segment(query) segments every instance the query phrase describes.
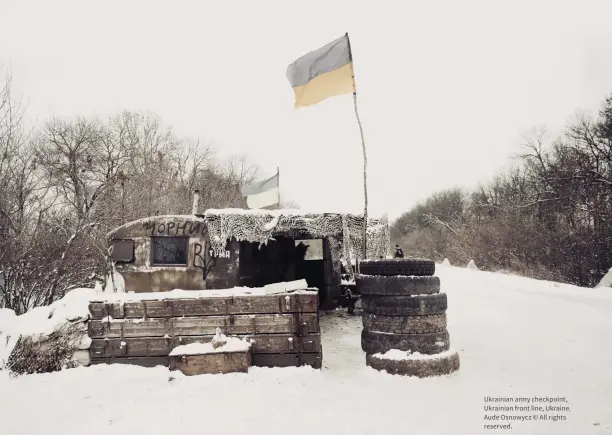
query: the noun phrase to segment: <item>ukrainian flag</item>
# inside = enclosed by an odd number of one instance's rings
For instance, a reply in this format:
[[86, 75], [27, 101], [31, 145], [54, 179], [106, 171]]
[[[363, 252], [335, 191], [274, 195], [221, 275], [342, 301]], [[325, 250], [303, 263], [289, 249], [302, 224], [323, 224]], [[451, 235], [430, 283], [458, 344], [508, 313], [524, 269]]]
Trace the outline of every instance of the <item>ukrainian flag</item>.
[[309, 106], [320, 102], [328, 98], [342, 94], [355, 93], [355, 86], [352, 56], [348, 34], [345, 35], [314, 51], [307, 53], [288, 66], [287, 76], [295, 94], [295, 108]]

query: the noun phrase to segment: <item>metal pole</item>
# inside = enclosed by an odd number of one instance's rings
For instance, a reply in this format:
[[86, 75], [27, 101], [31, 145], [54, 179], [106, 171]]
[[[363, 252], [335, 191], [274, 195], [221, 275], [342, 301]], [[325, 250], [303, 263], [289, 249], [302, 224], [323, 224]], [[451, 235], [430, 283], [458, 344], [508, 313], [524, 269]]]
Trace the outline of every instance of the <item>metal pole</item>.
[[363, 259], [367, 259], [367, 232], [368, 210], [367, 180], [367, 157], [363, 131], [358, 112], [357, 99], [356, 93], [353, 94], [354, 102], [355, 112], [360, 131], [362, 144], [363, 155], [363, 159], [364, 193], [364, 209], [363, 232]]
[[277, 191], [278, 197], [278, 207], [276, 208], [280, 209], [281, 207], [280, 188], [280, 173], [278, 165], [277, 167], [277, 179], [278, 187]]
[[[363, 154], [364, 188], [364, 206], [363, 229], [362, 233], [363, 241], [363, 246], [362, 259], [367, 259], [367, 233], [368, 211], [367, 179], [367, 158], [365, 142], [361, 123], [358, 112], [357, 97], [355, 84], [354, 65], [353, 66], [353, 89], [354, 87], [353, 96], [355, 113], [360, 132]], [[353, 64], [352, 50], [351, 49], [348, 33], [346, 35], [351, 63]]]

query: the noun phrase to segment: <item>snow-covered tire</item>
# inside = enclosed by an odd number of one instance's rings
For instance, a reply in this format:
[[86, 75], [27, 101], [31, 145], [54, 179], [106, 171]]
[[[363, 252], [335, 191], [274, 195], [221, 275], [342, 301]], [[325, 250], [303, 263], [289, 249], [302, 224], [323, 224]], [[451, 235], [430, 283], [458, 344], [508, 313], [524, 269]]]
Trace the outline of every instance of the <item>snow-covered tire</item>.
[[395, 374], [422, 378], [427, 377], [447, 375], [456, 371], [460, 368], [460, 360], [457, 352], [452, 351], [450, 352], [444, 352], [435, 358], [411, 359], [400, 359], [400, 360], [381, 358], [381, 355], [375, 354], [366, 354], [366, 365], [374, 369], [381, 371], [385, 371], [390, 374]]
[[420, 316], [444, 313], [447, 308], [447, 297], [446, 293], [438, 293], [440, 294], [412, 296], [374, 296], [362, 295], [362, 304], [364, 312], [372, 314], [392, 316]]
[[435, 261], [424, 259], [400, 259], [380, 259], [364, 260], [359, 263], [359, 273], [365, 275], [400, 276], [432, 276], [435, 272]]
[[392, 349], [396, 349], [404, 351], [410, 351], [428, 355], [440, 353], [450, 348], [450, 339], [448, 331], [444, 331], [436, 333], [422, 334], [393, 334], [363, 330], [361, 337], [361, 342], [362, 350], [367, 353], [384, 353]]
[[355, 278], [356, 288], [358, 293], [364, 295], [391, 296], [402, 296], [432, 294], [436, 294], [440, 292], [440, 279], [436, 276], [392, 276], [370, 275], [357, 275]]
[[445, 313], [429, 315], [415, 316], [393, 316], [379, 315], [367, 313], [363, 313], [362, 317], [363, 329], [370, 331], [381, 332], [395, 334], [421, 334], [441, 332], [447, 329], [447, 318]]

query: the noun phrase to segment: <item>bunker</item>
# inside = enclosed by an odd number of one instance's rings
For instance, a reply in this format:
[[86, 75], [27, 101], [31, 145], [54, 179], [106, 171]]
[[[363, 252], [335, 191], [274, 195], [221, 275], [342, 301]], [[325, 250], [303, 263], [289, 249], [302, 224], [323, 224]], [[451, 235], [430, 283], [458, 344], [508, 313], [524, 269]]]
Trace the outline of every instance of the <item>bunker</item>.
[[[351, 266], [361, 260], [363, 216], [337, 213], [311, 213], [298, 210], [271, 210], [211, 209], [199, 214], [195, 205], [193, 215], [171, 215], [153, 216], [130, 222], [111, 231], [107, 236], [116, 270], [123, 277], [126, 292], [162, 292], [176, 289], [189, 290], [226, 289], [237, 287], [262, 287], [269, 284], [305, 279], [309, 287], [318, 289], [320, 306], [324, 308], [335, 308], [340, 297], [341, 272], [344, 265], [351, 275], [355, 272]], [[389, 253], [389, 231], [387, 218], [368, 219], [368, 258], [386, 257]]]

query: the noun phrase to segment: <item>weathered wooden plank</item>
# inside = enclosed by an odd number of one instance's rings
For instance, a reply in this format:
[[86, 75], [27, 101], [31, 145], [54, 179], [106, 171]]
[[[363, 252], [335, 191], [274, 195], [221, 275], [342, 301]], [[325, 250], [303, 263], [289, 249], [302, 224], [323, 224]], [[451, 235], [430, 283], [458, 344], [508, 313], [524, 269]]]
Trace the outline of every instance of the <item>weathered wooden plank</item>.
[[182, 299], [152, 300], [107, 303], [101, 302], [91, 302], [89, 308], [93, 320], [100, 320], [109, 315], [115, 319], [124, 318], [138, 318], [146, 317], [151, 318], [181, 316], [209, 316], [229, 314], [274, 314], [304, 312], [316, 313], [318, 309], [318, 296], [314, 294], [289, 294], [285, 293], [277, 295], [255, 296], [237, 296]]
[[253, 297], [235, 297], [227, 299], [227, 304], [228, 314], [260, 313], [263, 314], [282, 313], [293, 312], [297, 309], [295, 297], [287, 296]]
[[318, 314], [312, 313], [303, 313], [301, 314], [296, 314], [294, 318], [295, 322], [294, 331], [302, 334], [300, 335], [305, 335], [320, 332], [319, 325], [319, 321]]
[[133, 358], [96, 358], [91, 360], [91, 365], [98, 364], [122, 364], [135, 365], [144, 367], [169, 366], [169, 357], [135, 357]]
[[227, 298], [213, 297], [214, 298], [190, 299], [183, 299], [171, 300], [169, 301], [172, 306], [172, 311], [175, 316], [193, 316], [216, 315], [223, 315], [227, 313]]
[[285, 367], [309, 365], [319, 370], [322, 366], [322, 353], [314, 353], [312, 354], [252, 354], [252, 365], [263, 367]]
[[[147, 336], [159, 336], [163, 337], [172, 334], [172, 318], [162, 318], [144, 319], [140, 318], [129, 321], [119, 322], [112, 322], [110, 325], [116, 324], [121, 325], [122, 331], [122, 337], [139, 337], [144, 335]], [[143, 335], [143, 331], [147, 333]]]
[[215, 333], [217, 327], [221, 328], [224, 333], [233, 335], [258, 334], [270, 334], [297, 333], [304, 335], [319, 332], [318, 314], [314, 313], [306, 313], [302, 314], [286, 314], [240, 315], [164, 318], [140, 319], [116, 319], [109, 321], [93, 320], [89, 321], [89, 337], [94, 338], [123, 338], [146, 337], [163, 337], [167, 335], [211, 335]]
[[293, 323], [293, 315], [287, 314], [266, 314], [262, 315], [244, 315], [228, 316], [225, 334], [252, 334], [275, 333], [283, 333], [295, 331]]
[[300, 337], [301, 346], [302, 352], [307, 353], [318, 353], [322, 351], [320, 336], [320, 334], [311, 334], [306, 336]]
[[145, 309], [145, 317], [173, 317], [173, 305], [171, 300], [161, 300], [159, 301], [155, 300], [150, 301], [144, 301]]
[[229, 373], [240, 372], [247, 372], [252, 363], [251, 353], [248, 351], [225, 353], [215, 353], [199, 355], [169, 356], [169, 366], [170, 370], [179, 370], [187, 376], [203, 374]]
[[108, 314], [107, 308], [107, 304], [102, 302], [91, 302], [89, 305], [89, 311], [92, 319], [101, 319], [107, 316]]
[[[264, 353], [286, 353], [309, 352], [319, 352], [321, 349], [321, 334], [313, 334], [303, 337], [293, 334], [259, 334], [257, 335], [237, 335], [241, 338], [248, 338], [251, 342], [251, 352], [255, 354]], [[184, 336], [178, 337], [178, 344], [203, 343], [207, 343], [214, 337], [210, 335], [202, 335], [200, 336]]]
[[252, 353], [260, 354], [263, 353], [280, 353], [278, 354], [291, 353], [308, 352], [312, 353], [321, 351], [321, 343], [320, 334], [311, 334], [303, 337], [296, 335], [286, 334], [280, 335], [260, 335], [248, 336], [252, 343]]
[[289, 333], [296, 331], [295, 327], [294, 316], [290, 314], [259, 314], [257, 315], [241, 315], [213, 316], [176, 318], [172, 320], [174, 334], [179, 335], [199, 335], [214, 334], [217, 327], [221, 328], [223, 333], [232, 335], [239, 334]]
[[129, 302], [124, 302], [124, 314], [125, 318], [141, 318], [145, 317], [145, 306], [143, 302], [139, 301], [133, 301]]
[[89, 334], [90, 338], [101, 337], [109, 338], [114, 337], [134, 337], [149, 336], [153, 337], [157, 336], [161, 337], [172, 333], [171, 319], [167, 318], [144, 319], [140, 319], [120, 320], [115, 319], [110, 321], [97, 321], [93, 320], [89, 322]]
[[[202, 343], [210, 342], [214, 335], [202, 335], [200, 336], [180, 336], [168, 338], [157, 338], [149, 337], [131, 338], [93, 339], [90, 348], [90, 358], [126, 357], [147, 356], [167, 356], [174, 347], [197, 342]], [[238, 337], [251, 339], [252, 343], [252, 354], [269, 353], [313, 353], [321, 351], [321, 345], [320, 334], [313, 334], [302, 337], [290, 334], [272, 335], [243, 335]]]
[[89, 306], [90, 313], [92, 318], [97, 319], [102, 319], [108, 316], [115, 318], [124, 318], [124, 308], [123, 303], [117, 302], [112, 303], [96, 302], [92, 302]]
[[120, 339], [93, 339], [89, 350], [91, 359], [97, 358], [108, 357], [124, 357], [128, 356], [127, 351], [127, 347], [124, 342]]
[[172, 333], [176, 335], [199, 335], [214, 334], [217, 327], [224, 328], [227, 321], [226, 316], [207, 316], [205, 317], [193, 317], [177, 318], [171, 319], [172, 327]]
[[170, 338], [147, 338], [143, 339], [139, 338], [126, 338], [124, 339], [93, 339], [90, 348], [90, 355], [92, 358], [109, 357], [135, 357], [158, 356], [167, 356], [175, 346], [175, 340]]
[[301, 294], [296, 296], [298, 300], [298, 308], [297, 312], [306, 313], [318, 313], [318, 304], [319, 300], [318, 295], [311, 295]]
[[[252, 354], [252, 365], [262, 367], [287, 367], [307, 365], [317, 369], [322, 367], [322, 353], [311, 353], [309, 354]], [[160, 365], [169, 367], [169, 357], [131, 357], [129, 358], [92, 358], [91, 364], [126, 364], [137, 365], [145, 367], [154, 367]]]

